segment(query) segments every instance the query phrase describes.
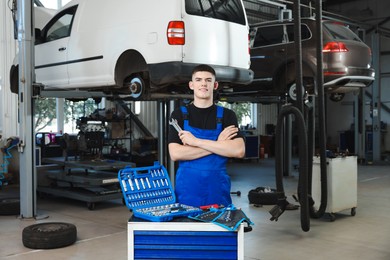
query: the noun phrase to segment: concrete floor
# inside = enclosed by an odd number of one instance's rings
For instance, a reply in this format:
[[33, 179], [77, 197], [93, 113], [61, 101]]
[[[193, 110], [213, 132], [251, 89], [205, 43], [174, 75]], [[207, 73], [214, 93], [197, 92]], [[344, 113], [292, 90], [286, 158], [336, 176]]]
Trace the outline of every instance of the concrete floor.
[[[232, 191], [241, 190], [242, 196], [232, 195], [234, 204], [242, 209], [255, 224], [252, 231], [244, 234], [244, 250], [245, 260], [304, 259], [390, 259], [390, 166], [358, 165], [358, 200], [356, 216], [350, 216], [350, 209], [344, 210], [335, 214], [336, 220], [331, 222], [327, 214], [322, 219], [311, 219], [310, 232], [302, 232], [300, 224], [300, 210], [287, 211], [275, 222], [269, 220], [270, 216], [268, 212], [273, 206], [256, 207], [249, 205], [247, 195], [249, 190], [259, 186], [266, 186], [275, 187], [274, 166], [274, 159], [266, 159], [259, 162], [239, 162], [229, 163], [228, 170], [232, 180]], [[88, 210], [85, 203], [64, 198], [40, 197], [37, 202], [38, 220], [32, 219], [21, 219], [16, 216], [0, 216], [0, 259], [10, 259], [14, 260], [23, 259], [57, 260], [64, 259], [127, 259], [127, 223], [130, 213], [120, 199], [99, 203], [94, 210]], [[77, 230], [77, 240], [75, 244], [64, 248], [47, 250], [35, 250], [24, 247], [22, 241], [22, 232], [25, 227], [37, 223], [58, 221], [76, 224]], [[296, 192], [298, 174], [295, 170], [290, 177], [285, 178], [284, 183], [289, 202], [294, 202], [290, 196]], [[16, 187], [6, 186], [0, 191], [0, 197], [5, 197]]]

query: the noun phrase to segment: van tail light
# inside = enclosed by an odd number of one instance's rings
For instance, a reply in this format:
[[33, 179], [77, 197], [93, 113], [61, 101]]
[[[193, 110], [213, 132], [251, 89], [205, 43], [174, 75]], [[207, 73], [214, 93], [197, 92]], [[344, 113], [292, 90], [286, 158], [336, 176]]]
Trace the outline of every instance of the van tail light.
[[167, 32], [167, 39], [169, 44], [172, 45], [184, 45], [185, 43], [185, 33], [184, 22], [182, 21], [170, 21], [168, 25]]
[[338, 52], [347, 52], [349, 51], [345, 45], [344, 43], [340, 42], [328, 42], [330, 43], [326, 43], [326, 44], [323, 48], [323, 52], [333, 52], [331, 53]]

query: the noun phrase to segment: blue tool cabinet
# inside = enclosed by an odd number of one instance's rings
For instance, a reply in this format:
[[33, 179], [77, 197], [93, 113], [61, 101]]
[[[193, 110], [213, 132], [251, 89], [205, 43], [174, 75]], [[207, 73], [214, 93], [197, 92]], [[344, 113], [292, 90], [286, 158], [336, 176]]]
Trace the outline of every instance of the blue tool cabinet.
[[167, 259], [171, 260], [180, 259], [195, 259], [199, 260], [212, 259], [218, 259], [223, 260], [236, 259], [240, 260], [244, 259], [243, 247], [243, 228], [241, 225], [237, 231], [230, 231], [212, 223], [194, 222], [134, 222], [128, 221], [128, 259], [134, 260], [147, 259], [160, 260]]

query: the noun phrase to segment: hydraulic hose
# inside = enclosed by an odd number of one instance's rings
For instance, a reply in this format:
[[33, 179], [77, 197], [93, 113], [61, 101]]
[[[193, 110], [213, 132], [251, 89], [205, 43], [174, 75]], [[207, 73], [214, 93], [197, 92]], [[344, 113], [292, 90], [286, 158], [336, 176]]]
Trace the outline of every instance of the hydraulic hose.
[[283, 125], [285, 117], [291, 114], [295, 115], [295, 122], [298, 128], [299, 152], [299, 166], [298, 195], [300, 206], [300, 212], [301, 226], [302, 230], [306, 232], [310, 230], [309, 204], [308, 203], [308, 157], [307, 134], [304, 117], [303, 116], [299, 109], [291, 105], [287, 105], [282, 107], [278, 117], [275, 134], [276, 143], [275, 150], [275, 155], [276, 187], [278, 195], [278, 200], [277, 204], [270, 212], [272, 216], [271, 220], [278, 220], [278, 218], [285, 210], [288, 203], [284, 192], [283, 181], [283, 141]]

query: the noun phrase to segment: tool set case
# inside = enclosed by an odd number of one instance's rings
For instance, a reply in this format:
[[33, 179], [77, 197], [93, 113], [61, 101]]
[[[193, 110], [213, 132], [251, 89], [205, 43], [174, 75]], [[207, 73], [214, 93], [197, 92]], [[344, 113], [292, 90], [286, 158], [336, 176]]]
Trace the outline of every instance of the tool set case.
[[200, 208], [194, 207], [176, 202], [176, 198], [166, 168], [158, 162], [155, 162], [153, 166], [136, 168], [128, 167], [120, 170], [118, 174], [119, 181], [126, 205], [129, 209], [133, 211], [134, 216], [140, 218], [155, 222], [169, 221], [176, 217], [181, 217], [194, 216], [203, 212]]

